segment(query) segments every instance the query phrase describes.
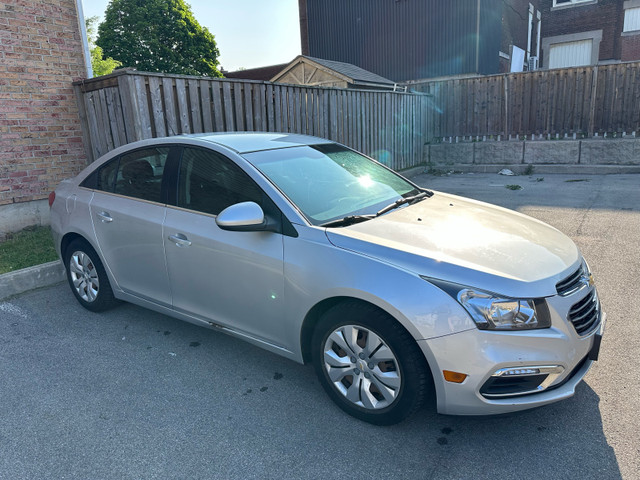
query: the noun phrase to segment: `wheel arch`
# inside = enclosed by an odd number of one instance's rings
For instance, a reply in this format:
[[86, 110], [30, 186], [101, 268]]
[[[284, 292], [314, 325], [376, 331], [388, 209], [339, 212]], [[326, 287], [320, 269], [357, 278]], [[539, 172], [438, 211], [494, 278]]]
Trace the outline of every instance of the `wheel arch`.
[[[77, 239], [81, 239], [85, 241], [91, 245], [91, 241], [88, 241], [86, 237], [78, 233], [74, 232], [69, 232], [64, 235], [60, 241], [60, 249], [61, 257], [64, 258], [66, 251], [68, 247], [73, 241]], [[93, 249], [95, 249], [92, 244]]]
[[389, 317], [395, 322], [413, 338], [416, 345], [420, 351], [428, 370], [431, 372], [431, 367], [424, 353], [418, 344], [414, 336], [399, 319], [387, 310], [369, 301], [360, 298], [349, 296], [337, 296], [324, 299], [317, 303], [312, 307], [304, 318], [301, 330], [300, 341], [302, 357], [304, 364], [310, 363], [311, 359], [311, 346], [313, 334], [316, 326], [322, 315], [331, 308], [341, 303], [350, 302], [355, 302], [382, 312]]

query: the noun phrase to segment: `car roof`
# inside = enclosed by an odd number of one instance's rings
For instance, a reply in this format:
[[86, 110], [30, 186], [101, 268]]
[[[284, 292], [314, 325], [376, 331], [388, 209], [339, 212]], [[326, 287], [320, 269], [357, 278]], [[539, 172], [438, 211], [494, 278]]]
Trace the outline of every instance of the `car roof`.
[[208, 142], [223, 146], [232, 150], [240, 154], [258, 151], [312, 145], [332, 143], [331, 141], [317, 137], [305, 135], [284, 133], [248, 132], [222, 132], [220, 133], [212, 133], [190, 134], [181, 135], [173, 138], [178, 139], [186, 137]]

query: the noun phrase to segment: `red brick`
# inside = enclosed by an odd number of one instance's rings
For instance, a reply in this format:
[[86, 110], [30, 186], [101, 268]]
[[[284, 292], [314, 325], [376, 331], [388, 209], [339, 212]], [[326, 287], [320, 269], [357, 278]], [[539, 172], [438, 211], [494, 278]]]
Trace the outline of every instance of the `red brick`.
[[624, 13], [622, 0], [600, 0], [593, 4], [578, 5], [566, 8], [552, 9], [553, 0], [541, 0], [541, 8], [543, 17], [542, 26], [542, 38], [597, 30], [603, 30], [603, 36], [600, 45], [599, 60], [621, 60], [621, 37]]
[[86, 163], [81, 142], [81, 134], [75, 97], [71, 83], [75, 80], [84, 78], [85, 74], [74, 0], [13, 0], [8, 3], [0, 1], [0, 166], [0, 204], [44, 198], [62, 178], [76, 174]]

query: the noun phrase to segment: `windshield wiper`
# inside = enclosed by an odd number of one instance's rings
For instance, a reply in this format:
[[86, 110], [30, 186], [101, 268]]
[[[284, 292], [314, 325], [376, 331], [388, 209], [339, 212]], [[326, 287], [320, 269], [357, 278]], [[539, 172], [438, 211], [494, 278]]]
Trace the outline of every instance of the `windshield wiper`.
[[407, 204], [411, 204], [426, 198], [433, 196], [433, 192], [423, 189], [421, 192], [415, 195], [401, 198], [374, 214], [352, 215], [348, 216], [319, 225], [325, 227], [334, 227], [347, 226], [375, 218], [403, 205]]
[[319, 225], [325, 227], [329, 227], [348, 226], [353, 224], [358, 223], [375, 218], [376, 214], [369, 214], [365, 215], [352, 215], [348, 216]]
[[406, 204], [410, 204], [416, 202], [425, 198], [432, 197], [433, 193], [429, 191], [423, 191], [415, 195], [398, 199], [398, 200], [382, 209], [375, 214], [376, 217], [388, 212], [401, 206]]

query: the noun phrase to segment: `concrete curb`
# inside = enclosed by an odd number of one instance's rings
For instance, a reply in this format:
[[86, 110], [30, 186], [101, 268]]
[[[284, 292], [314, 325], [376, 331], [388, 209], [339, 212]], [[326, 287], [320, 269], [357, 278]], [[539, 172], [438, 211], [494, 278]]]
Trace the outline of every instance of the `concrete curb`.
[[575, 165], [567, 164], [563, 165], [557, 164], [488, 164], [481, 165], [475, 164], [459, 164], [455, 163], [444, 165], [434, 165], [432, 171], [444, 173], [448, 172], [473, 173], [497, 173], [501, 170], [506, 168], [511, 170], [515, 173], [521, 175], [552, 174], [591, 175], [630, 174], [640, 174], [640, 165]]
[[56, 261], [34, 266], [0, 275], [0, 300], [35, 289], [57, 284], [66, 280], [66, 273], [61, 261]]

